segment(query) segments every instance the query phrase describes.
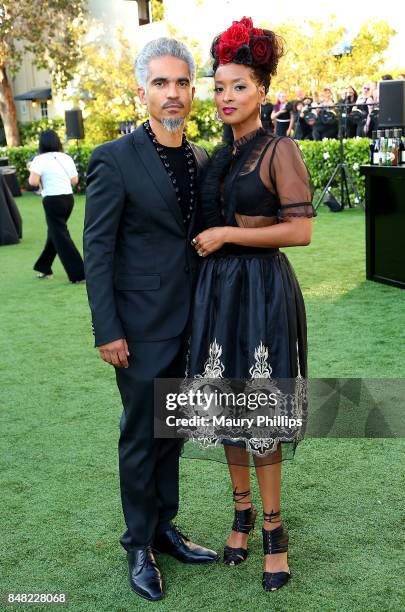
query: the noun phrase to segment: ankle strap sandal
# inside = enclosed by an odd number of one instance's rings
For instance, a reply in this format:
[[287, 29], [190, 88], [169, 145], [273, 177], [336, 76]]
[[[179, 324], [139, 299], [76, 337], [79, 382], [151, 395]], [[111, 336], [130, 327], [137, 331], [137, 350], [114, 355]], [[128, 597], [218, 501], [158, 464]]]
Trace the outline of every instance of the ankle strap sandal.
[[[246, 497], [250, 496], [250, 490], [243, 492], [237, 492], [235, 488], [233, 492], [234, 502], [242, 504], [251, 504], [250, 507], [243, 510], [239, 510], [235, 509], [233, 525], [232, 526], [232, 530], [239, 533], [250, 534], [254, 529], [257, 513], [256, 508], [252, 505], [250, 501], [243, 501]], [[247, 549], [241, 547], [239, 548], [235, 548], [228, 546], [224, 546], [224, 563], [227, 565], [237, 565], [246, 560], [248, 553]]]
[[[288, 551], [288, 539], [289, 541], [288, 530], [281, 525], [273, 530], [262, 529], [263, 543], [263, 550], [264, 554], [271, 554], [284, 553]], [[277, 590], [286, 584], [291, 577], [291, 572], [267, 572], [263, 572], [262, 585], [265, 591], [273, 591]], [[277, 512], [263, 513], [265, 522], [280, 522], [280, 511]]]

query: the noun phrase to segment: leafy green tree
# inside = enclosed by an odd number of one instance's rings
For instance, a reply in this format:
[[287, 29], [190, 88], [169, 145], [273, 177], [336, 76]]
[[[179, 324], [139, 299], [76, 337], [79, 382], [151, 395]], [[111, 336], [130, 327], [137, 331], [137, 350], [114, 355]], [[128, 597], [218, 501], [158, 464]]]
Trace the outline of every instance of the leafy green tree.
[[83, 48], [83, 60], [79, 66], [75, 81], [78, 94], [73, 99], [83, 110], [86, 138], [87, 142], [99, 143], [117, 137], [119, 123], [126, 121], [135, 121], [139, 122], [146, 117], [146, 108], [142, 106], [137, 96], [137, 86], [134, 71], [134, 54], [127, 40], [123, 37], [122, 32], [118, 32], [116, 38], [116, 45], [112, 47], [100, 47], [99, 43], [93, 43]]
[[80, 58], [80, 47], [79, 42], [83, 29], [86, 0], [11, 0], [3, 0], [0, 4], [0, 115], [3, 122], [7, 142], [11, 147], [20, 143], [15, 107], [8, 75], [17, 72], [27, 51], [33, 53], [34, 63], [40, 68], [46, 68], [50, 70], [55, 88], [63, 88], [72, 77], [75, 68]]
[[327, 86], [340, 93], [350, 84], [358, 88], [367, 80], [378, 80], [381, 75], [381, 66], [384, 62], [384, 53], [388, 47], [392, 36], [397, 32], [385, 21], [368, 20], [363, 23], [358, 34], [353, 40], [351, 53], [336, 56], [336, 46], [344, 39], [345, 29], [334, 22], [333, 18], [322, 23], [310, 19], [301, 24], [295, 23], [282, 24], [274, 30], [284, 38], [287, 52], [280, 62], [277, 75], [272, 81], [272, 91], [284, 90], [293, 98], [296, 87], [301, 87], [307, 93], [315, 97], [322, 87]]
[[151, 4], [152, 20], [153, 22], [158, 21], [160, 21], [164, 19], [164, 5], [162, 1], [163, 0], [152, 0]]

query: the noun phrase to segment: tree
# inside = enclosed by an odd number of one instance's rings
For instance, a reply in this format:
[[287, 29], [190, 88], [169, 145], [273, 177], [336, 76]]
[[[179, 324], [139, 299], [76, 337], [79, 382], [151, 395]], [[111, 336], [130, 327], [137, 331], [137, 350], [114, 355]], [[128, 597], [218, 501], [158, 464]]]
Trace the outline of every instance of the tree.
[[386, 21], [368, 20], [362, 25], [358, 34], [351, 43], [352, 53], [338, 57], [334, 55], [335, 46], [344, 39], [345, 29], [335, 24], [332, 17], [329, 22], [322, 23], [311, 20], [302, 23], [282, 24], [274, 30], [285, 39], [287, 52], [280, 62], [277, 75], [272, 81], [272, 91], [283, 90], [292, 95], [298, 86], [303, 88], [305, 92], [315, 97], [322, 87], [328, 86], [339, 92], [349, 85], [360, 87], [365, 80], [378, 80], [381, 74], [381, 66], [384, 62], [384, 53], [388, 47], [391, 37], [396, 33]]
[[25, 53], [29, 52], [33, 53], [34, 63], [40, 68], [47, 68], [51, 73], [55, 89], [61, 89], [70, 80], [80, 57], [80, 47], [79, 42], [83, 29], [86, 0], [8, 0], [4, 0], [0, 5], [0, 115], [3, 121], [7, 144], [15, 147], [20, 143], [16, 115], [16, 110], [8, 76], [18, 71]]
[[134, 70], [134, 62], [135, 56], [127, 40], [123, 37], [122, 32], [118, 32], [115, 38], [116, 44], [111, 47], [105, 46], [101, 48], [99, 42], [90, 44], [83, 47], [83, 59], [78, 69], [75, 80], [77, 95], [73, 97], [74, 102], [82, 108], [85, 121], [86, 141], [96, 143], [116, 138], [119, 122], [141, 120], [147, 116], [146, 110], [137, 97], [137, 88]]
[[153, 22], [158, 21], [162, 21], [164, 18], [164, 6], [162, 0], [152, 0], [151, 7], [152, 16], [152, 20]]

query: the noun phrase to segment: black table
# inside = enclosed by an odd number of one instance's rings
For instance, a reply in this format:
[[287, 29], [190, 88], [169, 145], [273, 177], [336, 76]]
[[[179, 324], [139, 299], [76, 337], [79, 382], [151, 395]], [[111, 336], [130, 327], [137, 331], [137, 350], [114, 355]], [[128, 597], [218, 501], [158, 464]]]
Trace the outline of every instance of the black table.
[[2, 174], [14, 198], [15, 197], [21, 197], [21, 192], [16, 172], [16, 168], [13, 166], [0, 166], [0, 174]]
[[364, 165], [359, 169], [366, 179], [366, 278], [405, 289], [405, 166], [391, 167]]
[[18, 209], [4, 176], [0, 172], [0, 246], [4, 245], [17, 244], [22, 237], [22, 219]]

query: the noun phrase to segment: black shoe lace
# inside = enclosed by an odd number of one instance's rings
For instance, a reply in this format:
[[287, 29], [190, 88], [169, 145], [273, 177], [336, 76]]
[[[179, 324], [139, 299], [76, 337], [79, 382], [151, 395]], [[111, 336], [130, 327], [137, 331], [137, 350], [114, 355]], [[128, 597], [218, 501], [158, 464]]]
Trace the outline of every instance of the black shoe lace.
[[246, 491], [238, 492], [237, 490], [237, 486], [233, 491], [233, 498], [235, 503], [242, 504], [247, 504], [251, 505], [251, 501], [244, 501], [245, 499], [246, 498], [250, 496], [250, 489]]
[[274, 512], [272, 509], [270, 513], [263, 512], [263, 518], [264, 522], [272, 523], [276, 523], [281, 522], [281, 517], [280, 519], [281, 514], [280, 510]]
[[180, 530], [180, 528], [174, 523], [172, 523], [172, 527], [178, 536], [181, 536], [184, 540], [189, 541], [190, 541], [190, 537]]

